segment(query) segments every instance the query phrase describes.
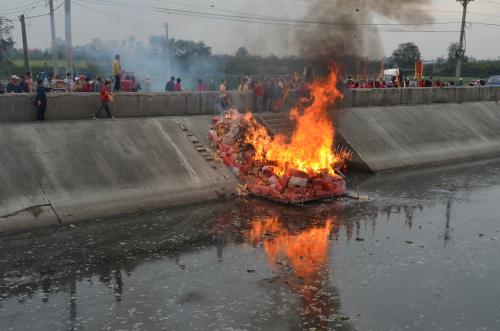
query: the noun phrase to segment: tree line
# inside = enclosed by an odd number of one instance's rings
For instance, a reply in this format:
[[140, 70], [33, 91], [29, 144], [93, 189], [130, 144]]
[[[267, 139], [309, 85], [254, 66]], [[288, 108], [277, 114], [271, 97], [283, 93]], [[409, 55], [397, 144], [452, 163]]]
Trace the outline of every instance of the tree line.
[[[166, 62], [166, 52], [168, 48], [172, 69], [172, 74], [187, 76], [191, 75], [206, 76], [215, 74], [229, 76], [254, 75], [284, 75], [302, 71], [306, 65], [311, 64], [316, 67], [316, 72], [320, 74], [326, 72], [330, 59], [308, 59], [296, 56], [261, 56], [251, 54], [245, 47], [241, 47], [233, 54], [218, 55], [213, 53], [212, 48], [204, 43], [178, 39], [169, 39], [167, 48], [164, 36], [152, 35], [145, 44], [132, 36], [126, 39], [106, 41], [97, 38], [83, 45], [74, 45], [74, 58], [77, 71], [85, 71], [105, 75], [110, 71], [111, 62], [115, 54], [128, 54], [125, 58], [125, 70], [134, 71], [139, 75], [148, 75], [162, 70]], [[23, 56], [22, 49], [16, 49], [12, 37], [13, 22], [0, 17], [0, 76], [4, 77], [12, 73], [21, 73], [23, 69], [21, 64]], [[416, 61], [422, 57], [418, 46], [410, 41], [399, 45], [389, 58], [384, 59], [383, 68], [395, 67], [412, 70]], [[381, 60], [363, 60], [352, 58], [337, 59], [343, 75], [378, 76], [382, 67]], [[428, 76], [455, 76], [457, 43], [451, 43], [445, 56], [426, 62], [424, 74]], [[465, 57], [462, 72], [464, 77], [484, 77], [500, 74], [500, 60], [478, 60], [471, 57]], [[32, 71], [37, 74], [51, 70], [52, 49], [30, 49], [30, 58], [32, 62]], [[61, 68], [60, 72], [64, 72], [65, 42], [59, 38], [56, 42], [56, 50]]]

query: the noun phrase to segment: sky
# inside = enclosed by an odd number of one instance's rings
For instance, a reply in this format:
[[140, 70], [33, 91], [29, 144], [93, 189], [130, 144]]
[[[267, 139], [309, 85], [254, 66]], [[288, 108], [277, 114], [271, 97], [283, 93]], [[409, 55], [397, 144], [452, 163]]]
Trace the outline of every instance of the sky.
[[[294, 31], [304, 27], [287, 25], [284, 26], [178, 15], [158, 8], [216, 13], [227, 15], [241, 15], [234, 12], [292, 19], [303, 19], [310, 1], [329, 1], [322, 0], [139, 0], [72, 0], [73, 44], [83, 44], [95, 38], [106, 40], [125, 39], [132, 35], [146, 43], [150, 35], [165, 34], [165, 22], [169, 23], [169, 34], [171, 38], [202, 41], [213, 48], [214, 53], [227, 53], [232, 54], [241, 46], [247, 47], [251, 53], [263, 55], [273, 54], [278, 55], [296, 54], [297, 50], [293, 45]], [[461, 16], [461, 5], [455, 0], [432, 0], [432, 4], [423, 8], [434, 16], [435, 25], [425, 27], [428, 32], [381, 32], [382, 48], [386, 56], [389, 56], [398, 44], [409, 41], [417, 43], [424, 59], [429, 60], [446, 55], [447, 46], [452, 42], [458, 41]], [[468, 54], [478, 59], [500, 59], [500, 44], [497, 39], [500, 28], [500, 0], [476, 0], [469, 5], [468, 23], [466, 37]], [[21, 30], [17, 16], [23, 13], [31, 19], [27, 19], [27, 32], [29, 48], [46, 48], [50, 46], [50, 21], [49, 16], [34, 17], [48, 13], [47, 0], [0, 0], [0, 16], [6, 16], [14, 21], [14, 39], [17, 47], [22, 47]], [[56, 10], [56, 36], [64, 40], [64, 4]], [[385, 18], [376, 17], [375, 23], [392, 23]], [[485, 26], [477, 23], [499, 24], [497, 26]], [[64, 1], [54, 0], [56, 8]]]

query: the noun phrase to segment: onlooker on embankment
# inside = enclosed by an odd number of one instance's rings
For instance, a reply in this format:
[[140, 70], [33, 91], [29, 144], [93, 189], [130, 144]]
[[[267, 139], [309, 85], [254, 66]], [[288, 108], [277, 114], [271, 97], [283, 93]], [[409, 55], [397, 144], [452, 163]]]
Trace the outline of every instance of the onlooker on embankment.
[[226, 111], [229, 107], [229, 98], [227, 93], [226, 86], [227, 83], [225, 79], [224, 78], [221, 82], [219, 89], [219, 94], [220, 104], [222, 112]]
[[196, 89], [196, 91], [200, 92], [204, 92], [207, 91], [207, 88], [205, 84], [204, 84], [202, 79], [198, 79], [198, 83]]
[[45, 89], [43, 85], [43, 81], [39, 78], [37, 82], [36, 99], [35, 104], [37, 108], [37, 121], [41, 122], [45, 120], [45, 114], [47, 105], [47, 101]]
[[259, 80], [256, 85], [254, 91], [256, 108], [256, 112], [263, 112], [264, 110], [264, 100], [265, 88], [263, 82]]
[[[31, 89], [33, 84], [32, 81], [30, 72], [26, 72], [28, 73], [23, 74], [20, 82], [19, 85], [23, 93], [31, 93], [32, 91]], [[31, 88], [30, 86], [31, 84]]]
[[276, 79], [273, 79], [271, 83], [271, 89], [270, 93], [271, 99], [271, 110], [274, 111], [279, 111], [281, 98], [282, 96], [282, 89]]
[[177, 82], [174, 87], [174, 91], [179, 92], [183, 91], [182, 90], [182, 88], [181, 79], [179, 78], [177, 78]]
[[132, 85], [131, 92], [140, 92], [142, 89], [142, 87], [140, 83], [136, 80], [135, 76], [133, 76], [131, 77]]
[[118, 53], [116, 56], [115, 54], [115, 59], [113, 65], [113, 74], [115, 81], [113, 90], [116, 92], [116, 91], [120, 91], [121, 87], [121, 80], [122, 70], [120, 60], [120, 56]]
[[101, 77], [99, 76], [97, 77], [96, 78], [96, 79], [94, 83], [94, 92], [101, 92], [101, 91], [103, 87], [103, 82]]
[[71, 92], [82, 92], [82, 79], [81, 81], [80, 77], [76, 77]]
[[66, 76], [65, 80], [64, 78], [65, 92], [71, 92], [73, 89], [74, 85], [71, 73], [67, 73]]
[[100, 93], [101, 105], [99, 109], [93, 118], [95, 120], [97, 119], [103, 109], [106, 111], [108, 118], [115, 118], [112, 116], [108, 103], [113, 100], [111, 99], [113, 98], [110, 90], [111, 88], [111, 82], [108, 80], [106, 80], [102, 89]]
[[172, 76], [170, 79], [170, 81], [166, 83], [165, 90], [169, 92], [174, 91], [175, 85], [176, 85], [175, 81], [175, 77]]
[[6, 91], [8, 93], [23, 93], [22, 87], [19, 84], [20, 78], [16, 75], [12, 75], [11, 78], [10, 82], [7, 84]]
[[94, 87], [93, 87], [89, 77], [86, 77], [82, 87], [82, 92], [92, 92], [94, 91]]

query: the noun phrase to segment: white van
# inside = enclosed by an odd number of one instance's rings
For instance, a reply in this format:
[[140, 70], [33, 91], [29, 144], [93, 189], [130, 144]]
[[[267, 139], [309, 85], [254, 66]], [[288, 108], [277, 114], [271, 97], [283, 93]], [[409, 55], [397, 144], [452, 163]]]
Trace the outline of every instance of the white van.
[[384, 70], [384, 78], [385, 86], [388, 87], [394, 87], [393, 81], [393, 77], [395, 77], [395, 81], [399, 82], [400, 76], [400, 70], [398, 69], [388, 69]]

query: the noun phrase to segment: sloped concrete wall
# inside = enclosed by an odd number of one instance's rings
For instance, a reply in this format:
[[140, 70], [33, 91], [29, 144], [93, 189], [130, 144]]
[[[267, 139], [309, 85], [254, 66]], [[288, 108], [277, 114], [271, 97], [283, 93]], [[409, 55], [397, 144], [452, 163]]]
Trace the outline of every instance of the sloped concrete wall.
[[[88, 121], [65, 121], [39, 124], [25, 123], [0, 124], [0, 231], [10, 231], [41, 225], [53, 225], [148, 210], [202, 202], [232, 196], [236, 187], [235, 177], [224, 165], [206, 161], [199, 153], [186, 135], [204, 131], [204, 136], [197, 136], [202, 144], [208, 145], [205, 136], [209, 129], [211, 116], [184, 118], [167, 117], [159, 118]], [[190, 132], [181, 131], [178, 122], [182, 123]]]
[[383, 172], [413, 168], [495, 156], [500, 156], [500, 104], [496, 102], [470, 102], [466, 103], [427, 104], [407, 106], [377, 107], [354, 107], [338, 111], [337, 132], [341, 141], [346, 142], [356, 154], [357, 167], [369, 169], [373, 172]]

